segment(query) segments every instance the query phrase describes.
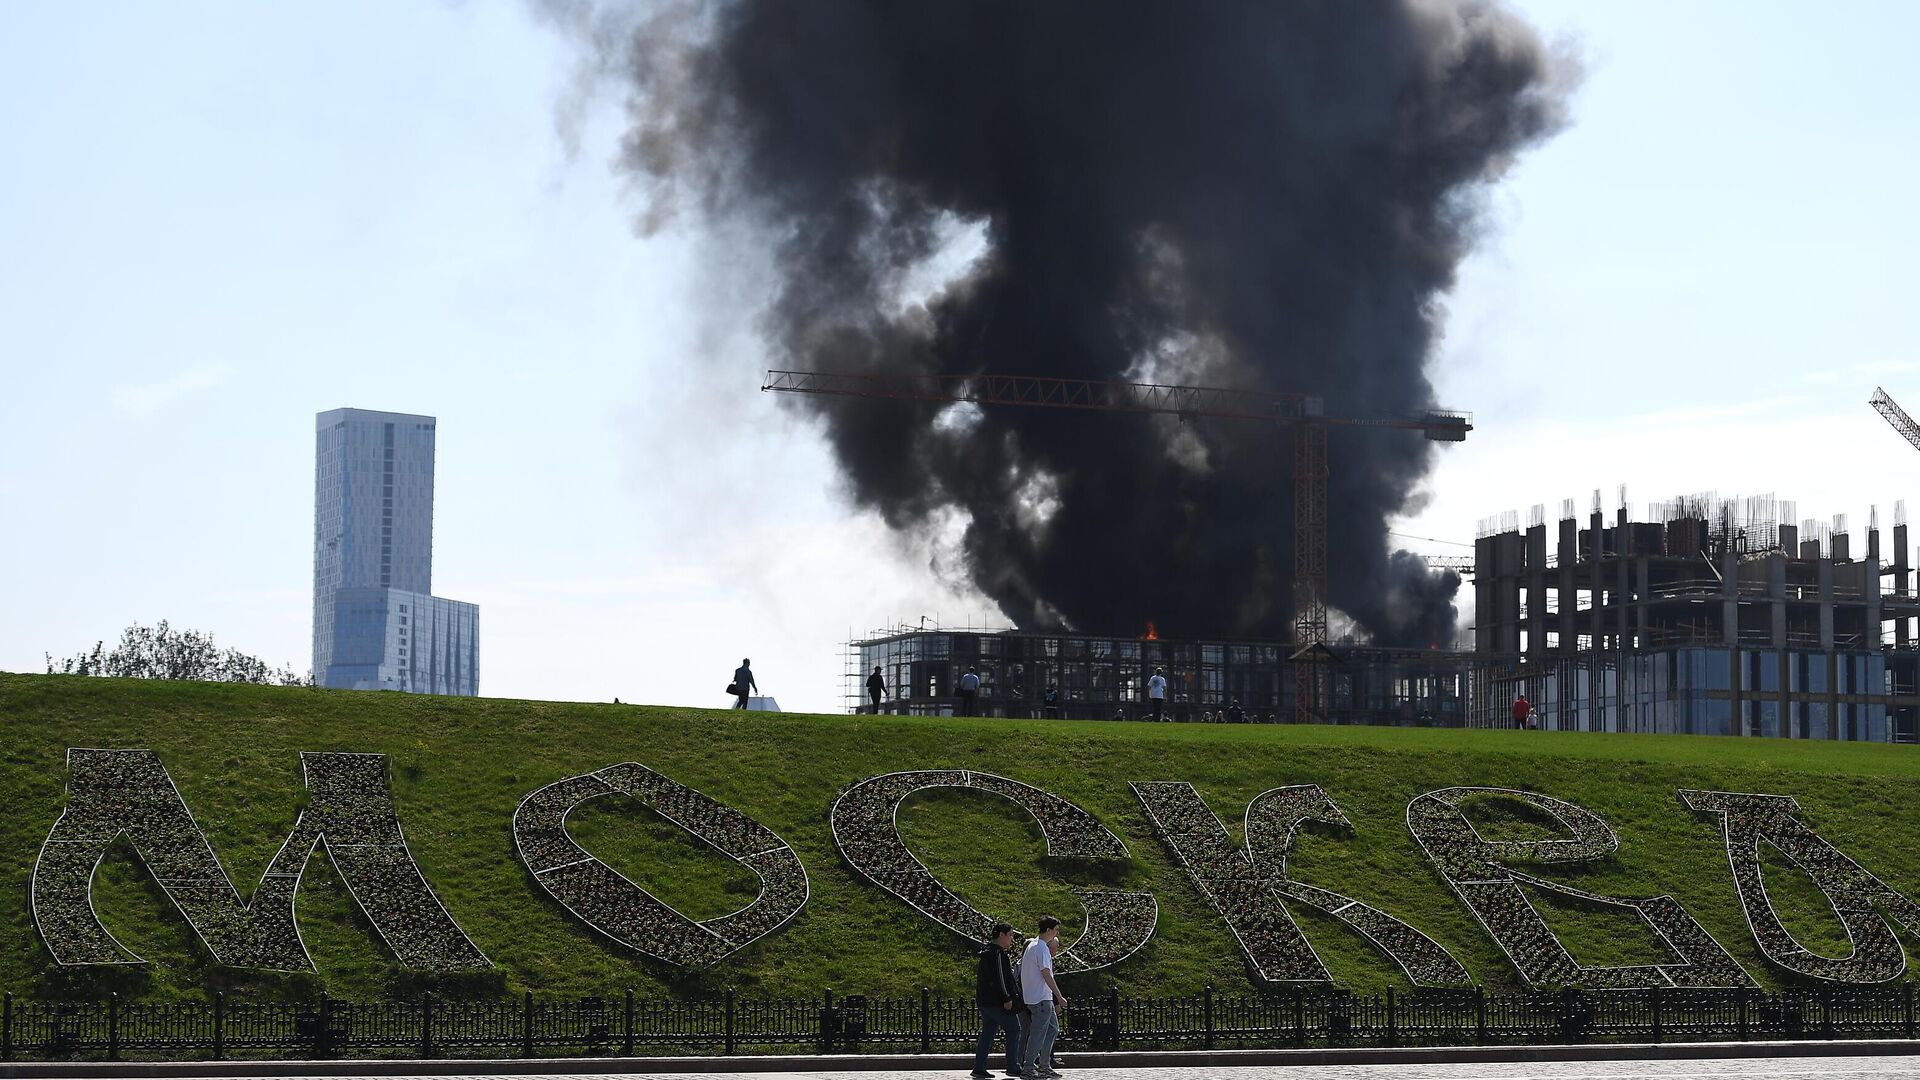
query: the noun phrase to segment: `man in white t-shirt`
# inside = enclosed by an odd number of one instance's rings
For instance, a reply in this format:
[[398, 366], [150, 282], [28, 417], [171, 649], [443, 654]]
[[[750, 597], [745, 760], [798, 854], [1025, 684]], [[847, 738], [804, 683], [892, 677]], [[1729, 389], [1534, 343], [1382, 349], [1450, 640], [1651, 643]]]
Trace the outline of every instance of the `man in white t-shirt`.
[[1163, 712], [1166, 696], [1167, 682], [1162, 668], [1156, 668], [1147, 682], [1147, 690], [1152, 709], [1152, 719], [1157, 722], [1163, 720]]
[[1060, 1075], [1049, 1067], [1054, 1043], [1059, 1033], [1058, 1012], [1066, 1007], [1067, 1001], [1055, 982], [1052, 959], [1060, 933], [1060, 920], [1047, 915], [1039, 920], [1037, 936], [1030, 941], [1022, 956], [1019, 972], [1023, 1001], [1030, 1013], [1025, 1029], [1025, 1038], [1021, 1064], [1021, 1076], [1033, 1080], [1042, 1080]]

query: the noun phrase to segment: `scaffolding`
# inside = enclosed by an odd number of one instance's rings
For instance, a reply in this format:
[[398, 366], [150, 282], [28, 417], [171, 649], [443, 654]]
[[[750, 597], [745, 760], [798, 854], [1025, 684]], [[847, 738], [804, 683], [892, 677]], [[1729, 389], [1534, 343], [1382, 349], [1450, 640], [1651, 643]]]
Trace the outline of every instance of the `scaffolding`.
[[[888, 688], [880, 711], [899, 714], [951, 715], [963, 706], [956, 688], [960, 675], [972, 668], [982, 680], [976, 704], [983, 714], [1020, 718], [1139, 720], [1151, 715], [1146, 679], [1163, 669], [1169, 688], [1162, 716], [1176, 722], [1295, 722], [1296, 666], [1289, 643], [1277, 640], [1136, 638], [989, 628], [905, 624], [880, 630], [848, 643], [849, 710], [866, 710], [865, 675], [878, 665]], [[1465, 727], [1472, 680], [1472, 654], [1465, 649], [1398, 649], [1340, 642], [1322, 646], [1328, 723]]]

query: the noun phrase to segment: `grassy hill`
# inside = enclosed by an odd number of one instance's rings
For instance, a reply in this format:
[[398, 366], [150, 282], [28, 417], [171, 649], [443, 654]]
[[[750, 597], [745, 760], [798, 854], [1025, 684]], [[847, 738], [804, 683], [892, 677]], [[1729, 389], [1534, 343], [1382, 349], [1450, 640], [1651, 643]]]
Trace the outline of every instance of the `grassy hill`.
[[[799, 715], [0, 674], [0, 988], [19, 993], [169, 999], [225, 989], [254, 996], [407, 994], [425, 985], [444, 992], [562, 994], [704, 992], [732, 985], [747, 993], [914, 992], [923, 984], [965, 994], [972, 971], [968, 945], [849, 872], [833, 850], [826, 813], [838, 790], [866, 776], [912, 767], [995, 771], [1079, 802], [1128, 842], [1133, 864], [1115, 883], [1156, 892], [1162, 909], [1156, 937], [1130, 961], [1082, 979], [1140, 994], [1247, 987], [1245, 969], [1228, 931], [1153, 835], [1127, 780], [1190, 780], [1236, 835], [1248, 800], [1276, 784], [1321, 783], [1356, 826], [1351, 836], [1304, 835], [1293, 860], [1296, 877], [1381, 906], [1437, 938], [1488, 985], [1512, 984], [1512, 970], [1427, 865], [1403, 823], [1408, 799], [1443, 785], [1480, 784], [1530, 788], [1580, 804], [1609, 821], [1623, 841], [1619, 858], [1602, 867], [1556, 876], [1606, 894], [1675, 894], [1751, 973], [1772, 983], [1741, 918], [1715, 828], [1681, 809], [1673, 792], [1682, 786], [1793, 794], [1822, 834], [1909, 897], [1920, 893], [1920, 754], [1911, 748], [1742, 739], [1276, 726], [1230, 726]], [[158, 751], [237, 886], [249, 891], [285, 837], [301, 796], [298, 750], [381, 752], [390, 756], [395, 798], [414, 853], [451, 912], [498, 967], [491, 976], [439, 983], [400, 970], [367, 933], [324, 855], [309, 864], [297, 911], [318, 975], [288, 976], [218, 969], [128, 851], [110, 857], [96, 881], [95, 904], [107, 926], [149, 965], [55, 972], [29, 920], [28, 882], [36, 852], [62, 805], [67, 747], [148, 747]], [[509, 819], [519, 798], [539, 785], [624, 760], [637, 760], [754, 816], [796, 848], [812, 879], [813, 899], [793, 923], [707, 972], [689, 977], [603, 942], [539, 892], [515, 859]], [[1036, 827], [1010, 805], [978, 792], [911, 799], [901, 816], [908, 843], [960, 896], [1023, 927], [1046, 911], [1065, 917], [1070, 941], [1080, 912], [1064, 877], [1047, 873]], [[570, 828], [586, 847], [695, 919], [720, 915], [752, 899], [753, 877], [631, 802], [576, 813]], [[1614, 964], [1656, 956], [1639, 925], [1556, 908], [1547, 914], [1579, 960]], [[1300, 905], [1293, 910], [1340, 983], [1359, 989], [1400, 982], [1397, 974], [1340, 924]], [[1790, 924], [1812, 948], [1845, 953], [1845, 933], [1805, 878], [1775, 869], [1767, 881]]]

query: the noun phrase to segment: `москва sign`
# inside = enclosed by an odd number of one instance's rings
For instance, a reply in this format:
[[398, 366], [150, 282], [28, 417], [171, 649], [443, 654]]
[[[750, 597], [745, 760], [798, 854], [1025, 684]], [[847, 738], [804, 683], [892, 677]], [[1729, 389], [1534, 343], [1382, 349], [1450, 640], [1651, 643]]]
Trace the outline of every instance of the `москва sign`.
[[[403, 966], [436, 971], [486, 968], [490, 962], [441, 904], [408, 849], [389, 789], [383, 754], [301, 753], [308, 800], [249, 900], [241, 899], [157, 755], [149, 750], [70, 749], [69, 800], [36, 859], [30, 892], [34, 923], [58, 965], [142, 963], [105, 929], [91, 907], [92, 873], [122, 834], [219, 963], [235, 967], [312, 970], [292, 912], [299, 874], [315, 849], [323, 846], [358, 906]], [[627, 762], [549, 783], [522, 799], [512, 820], [517, 856], [542, 889], [593, 930], [652, 958], [689, 969], [712, 965], [790, 922], [810, 897], [808, 874], [792, 847], [760, 823], [638, 763]], [[1419, 795], [1407, 805], [1406, 824], [1434, 868], [1529, 984], [1584, 987], [1752, 987], [1753, 979], [1676, 899], [1606, 897], [1541, 877], [1532, 869], [1604, 860], [1620, 847], [1612, 828], [1585, 808], [1535, 792], [1453, 786]], [[1467, 969], [1432, 938], [1385, 911], [1291, 876], [1287, 863], [1298, 829], [1308, 825], [1352, 827], [1318, 784], [1264, 791], [1245, 808], [1245, 845], [1238, 844], [1189, 783], [1160, 781], [1129, 784], [1161, 840], [1226, 922], [1258, 980], [1280, 983], [1328, 982], [1330, 974], [1294, 920], [1289, 903], [1319, 908], [1359, 933], [1418, 985], [1469, 986]], [[1792, 797], [1681, 789], [1681, 804], [1719, 824], [1736, 894], [1762, 956], [1787, 972], [1842, 983], [1876, 983], [1898, 978], [1907, 965], [1894, 925], [1920, 936], [1920, 909], [1822, 838], [1802, 820]], [[958, 897], [909, 851], [897, 828], [897, 809], [913, 793], [940, 788], [972, 789], [1008, 799], [1034, 817], [1052, 857], [1092, 862], [1128, 859], [1127, 845], [1082, 806], [1021, 782], [971, 770], [920, 770], [871, 776], [846, 789], [829, 811], [835, 845], [853, 871], [958, 935], [979, 942], [996, 921]], [[620, 796], [636, 799], [756, 874], [761, 890], [752, 904], [720, 918], [694, 922], [582, 848], [565, 830], [566, 815], [587, 800]], [[1667, 962], [1615, 967], [1580, 965], [1533, 908], [1525, 888], [1639, 916], [1668, 952]], [[1064, 973], [1121, 963], [1152, 938], [1159, 911], [1152, 893], [1076, 887], [1086, 917], [1083, 933], [1055, 962]], [[1806, 872], [1841, 919], [1854, 948], [1846, 957], [1817, 956], [1793, 939], [1768, 901], [1759, 863], [1765, 842]], [[1561, 839], [1497, 840], [1481, 837], [1463, 809], [1482, 800], [1514, 800], [1554, 820], [1568, 834]]]

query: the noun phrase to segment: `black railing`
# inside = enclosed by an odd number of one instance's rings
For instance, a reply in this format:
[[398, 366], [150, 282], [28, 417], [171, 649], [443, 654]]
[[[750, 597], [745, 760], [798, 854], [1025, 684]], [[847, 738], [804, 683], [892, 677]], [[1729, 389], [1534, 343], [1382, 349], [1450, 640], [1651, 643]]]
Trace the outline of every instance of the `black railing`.
[[[216, 995], [209, 1004], [44, 1001], [6, 995], [0, 1018], [0, 1059], [105, 1058], [560, 1056], [768, 1053], [922, 1053], [968, 1049], [978, 1034], [978, 1012], [970, 998], [948, 998], [924, 989], [916, 998], [824, 994], [814, 999], [746, 998], [736, 994], [688, 1000], [639, 999], [631, 992], [585, 999], [453, 1000], [427, 995], [416, 1001], [247, 1003]], [[1915, 994], [1911, 982], [1870, 987], [1826, 987], [1776, 992], [1668, 989], [1592, 991], [1389, 990], [1379, 995], [1320, 990], [1134, 998], [1117, 993], [1076, 998], [1065, 1015], [1061, 1043], [1067, 1050], [1692, 1041], [1915, 1038]]]

